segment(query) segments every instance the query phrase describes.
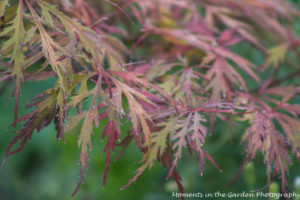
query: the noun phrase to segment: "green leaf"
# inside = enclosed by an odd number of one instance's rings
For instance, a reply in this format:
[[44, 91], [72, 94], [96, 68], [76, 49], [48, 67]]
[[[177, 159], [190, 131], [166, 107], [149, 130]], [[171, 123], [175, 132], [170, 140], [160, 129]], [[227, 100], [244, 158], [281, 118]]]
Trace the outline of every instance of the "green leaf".
[[[14, 107], [15, 115], [13, 125], [16, 126], [17, 121], [18, 117], [19, 95], [20, 94], [21, 80], [23, 79], [23, 75], [22, 71], [24, 68], [25, 63], [24, 58], [24, 54], [22, 46], [23, 46], [24, 36], [25, 28], [24, 30], [23, 17], [23, 1], [19, 1], [19, 4], [17, 9], [15, 18], [10, 22], [10, 26], [4, 29], [4, 30], [0, 35], [0, 37], [3, 36], [7, 35], [13, 32], [12, 36], [5, 42], [4, 42], [2, 47], [1, 50], [6, 53], [9, 53], [11, 58], [11, 63], [13, 63], [13, 70], [11, 76], [16, 78], [15, 99], [15, 109]], [[2, 6], [1, 8], [1, 13], [2, 11]]]
[[3, 16], [5, 12], [6, 8], [9, 4], [8, 0], [4, 0], [0, 2], [0, 16]]
[[67, 92], [66, 81], [66, 73], [67, 75], [66, 67], [64, 67], [63, 62], [58, 61], [59, 56], [66, 55], [67, 55], [67, 53], [64, 48], [59, 45], [59, 44], [55, 42], [47, 32], [41, 23], [38, 15], [31, 5], [28, 3], [27, 5], [34, 19], [33, 21], [37, 27], [39, 31], [42, 43], [42, 45], [45, 57], [50, 61], [52, 69], [57, 75], [59, 79], [61, 88], [62, 88], [64, 92]]
[[23, 43], [24, 39], [24, 33], [25, 31], [23, 21], [23, 1], [20, 1], [19, 4], [15, 18], [8, 24], [12, 24], [10, 26], [6, 27], [2, 33], [0, 33], [0, 37], [3, 36], [7, 36], [12, 32], [13, 32], [12, 36], [6, 41], [3, 44], [1, 49], [4, 53], [5, 52], [11, 53], [11, 60], [14, 64], [14, 71], [13, 75], [16, 75], [17, 79], [21, 79], [23, 78], [22, 69], [24, 66], [24, 54], [22, 48]]
[[99, 39], [99, 35], [89, 28], [84, 26], [68, 17], [53, 6], [44, 1], [38, 1], [39, 4], [43, 11], [46, 15], [45, 18], [49, 24], [53, 23], [47, 18], [51, 17], [47, 13], [51, 13], [59, 19], [65, 28], [69, 35], [73, 40], [78, 41], [78, 39], [83, 46], [92, 56], [94, 60], [93, 64], [98, 65], [103, 62], [103, 55], [102, 57], [103, 52], [102, 52], [100, 47], [101, 43]]

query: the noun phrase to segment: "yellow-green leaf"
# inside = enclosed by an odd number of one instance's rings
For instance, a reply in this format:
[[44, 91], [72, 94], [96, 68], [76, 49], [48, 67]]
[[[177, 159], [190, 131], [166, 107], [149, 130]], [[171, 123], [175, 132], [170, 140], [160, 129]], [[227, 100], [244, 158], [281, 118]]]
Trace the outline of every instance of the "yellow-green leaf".
[[284, 43], [285, 44], [281, 44], [270, 49], [268, 51], [267, 66], [273, 65], [276, 68], [284, 59], [286, 55], [288, 49], [288, 45]]

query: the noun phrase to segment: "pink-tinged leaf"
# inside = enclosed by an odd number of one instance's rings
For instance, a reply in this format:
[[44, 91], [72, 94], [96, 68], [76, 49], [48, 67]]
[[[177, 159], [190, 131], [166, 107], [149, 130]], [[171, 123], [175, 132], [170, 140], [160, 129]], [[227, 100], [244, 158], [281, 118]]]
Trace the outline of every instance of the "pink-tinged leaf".
[[224, 31], [220, 36], [218, 40], [218, 42], [220, 45], [224, 45], [224, 44], [229, 42], [230, 41], [234, 39], [234, 35], [236, 30], [234, 29], [228, 29]]
[[235, 71], [224, 58], [220, 57], [215, 57], [215, 59], [214, 63], [212, 67], [207, 73], [208, 78], [211, 79], [207, 87], [207, 89], [212, 89], [212, 93], [211, 98], [214, 100], [222, 99], [224, 96], [229, 95], [233, 92], [233, 86], [241, 86], [243, 90], [247, 91], [247, 88], [245, 83], [243, 79], [240, 75], [240, 74]]
[[217, 55], [221, 56], [221, 57], [229, 59], [236, 63], [239, 67], [249, 74], [249, 76], [250, 76], [259, 83], [260, 83], [260, 79], [254, 71], [253, 73], [253, 69], [255, 69], [255, 66], [247, 60], [244, 58], [226, 49], [219, 47], [221, 48], [215, 48], [214, 51]]
[[246, 149], [249, 160], [253, 159], [258, 151], [262, 152], [264, 156], [264, 160], [267, 166], [268, 183], [271, 183], [271, 178], [272, 168], [274, 173], [280, 174], [281, 183], [283, 184], [281, 186], [284, 191], [286, 184], [286, 175], [288, 172], [288, 168], [287, 163], [292, 164], [287, 151], [288, 143], [286, 138], [276, 130], [274, 125], [272, 121], [272, 116], [267, 114], [265, 111], [257, 111], [254, 118], [251, 126], [248, 131], [245, 135], [243, 139], [246, 143]]
[[106, 155], [105, 164], [105, 169], [103, 179], [103, 186], [105, 185], [107, 177], [109, 171], [109, 167], [111, 158], [111, 151], [114, 151], [115, 146], [117, 145], [116, 142], [119, 138], [120, 133], [116, 130], [114, 125], [112, 121], [109, 121], [105, 127], [102, 134], [102, 139], [104, 139], [104, 137], [107, 137], [107, 142], [104, 151]]

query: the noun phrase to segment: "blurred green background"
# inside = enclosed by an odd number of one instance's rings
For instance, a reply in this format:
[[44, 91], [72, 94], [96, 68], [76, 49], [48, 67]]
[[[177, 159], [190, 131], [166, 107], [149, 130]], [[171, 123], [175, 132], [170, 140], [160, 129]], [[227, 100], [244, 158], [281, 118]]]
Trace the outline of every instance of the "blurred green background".
[[[89, 167], [84, 183], [76, 196], [71, 199], [71, 195], [77, 184], [79, 168], [77, 164], [79, 159], [79, 150], [77, 146], [77, 140], [79, 132], [79, 127], [73, 132], [67, 134], [65, 143], [56, 141], [56, 133], [53, 124], [37, 134], [33, 134], [31, 142], [26, 145], [24, 150], [17, 154], [9, 157], [4, 167], [0, 172], [0, 200], [50, 200], [57, 199], [65, 200], [69, 199], [80, 200], [96, 200], [100, 199], [107, 200], [113, 199], [130, 200], [163, 200], [172, 199], [172, 193], [177, 191], [176, 184], [171, 180], [166, 180], [167, 171], [158, 162], [152, 169], [145, 172], [134, 185], [122, 191], [119, 189], [133, 177], [135, 170], [140, 166], [138, 162], [142, 156], [133, 144], [127, 149], [121, 159], [111, 164], [106, 186], [102, 188], [102, 180], [105, 156], [102, 152], [106, 142], [101, 140], [101, 129], [105, 123], [104, 121], [101, 126], [94, 131], [93, 142], [93, 149], [90, 153]], [[221, 121], [215, 123], [213, 134], [207, 138], [204, 149], [212, 156], [222, 169], [222, 173], [217, 171], [210, 162], [206, 162], [204, 175], [200, 177], [198, 161], [185, 154], [179, 163], [178, 170], [183, 179], [183, 184], [186, 192], [209, 192], [214, 193], [218, 191], [227, 193], [232, 192], [239, 193], [243, 191], [248, 192], [265, 186], [267, 178], [262, 156], [258, 154], [255, 160], [247, 166], [244, 172], [233, 186], [225, 186], [236, 174], [243, 160], [243, 147], [240, 143], [240, 139], [246, 128], [247, 122], [238, 126], [233, 125], [232, 138], [231, 141], [228, 125]], [[14, 134], [13, 129], [8, 128], [13, 119], [13, 107], [14, 101], [12, 97], [13, 85], [8, 85], [0, 99], [1, 108], [0, 113], [0, 161], [4, 156], [6, 147]], [[48, 80], [41, 83], [32, 82], [23, 84], [20, 105], [20, 115], [25, 114], [25, 106], [34, 95], [52, 86], [54, 80]], [[288, 192], [297, 191], [300, 195], [300, 167], [293, 161], [288, 178]], [[242, 44], [234, 47], [241, 54], [259, 66], [263, 62], [262, 57], [258, 52], [251, 50], [247, 44]], [[298, 62], [293, 66], [283, 68], [279, 75], [283, 76], [300, 67]], [[271, 188], [273, 192], [280, 192], [280, 181], [273, 183]], [[300, 21], [295, 24], [295, 33], [300, 36]], [[300, 78], [291, 81], [300, 86]], [[120, 149], [111, 155], [116, 157]], [[300, 1], [294, 1], [298, 6]], [[291, 56], [291, 60], [296, 60]]]

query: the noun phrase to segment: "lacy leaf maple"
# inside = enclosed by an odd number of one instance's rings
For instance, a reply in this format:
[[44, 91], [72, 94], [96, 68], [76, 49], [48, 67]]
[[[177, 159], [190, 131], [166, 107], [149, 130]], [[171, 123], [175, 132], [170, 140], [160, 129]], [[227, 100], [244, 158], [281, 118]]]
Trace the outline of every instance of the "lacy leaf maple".
[[[299, 93], [299, 85], [285, 81], [300, 73], [295, 73], [286, 79], [279, 79], [278, 71], [288, 65], [287, 55], [292, 54], [299, 59], [297, 48], [300, 43], [300, 38], [293, 34], [293, 19], [298, 17], [299, 13], [291, 4], [284, 0], [204, 0], [200, 1], [184, 0], [173, 1], [167, 0], [128, 0], [123, 3], [110, 1], [95, 1], [91, 3], [80, 0], [76, 0], [72, 3], [65, 1], [24, 0], [14, 1], [5, 0], [0, 2], [1, 28], [1, 62], [0, 81], [15, 82], [15, 118], [12, 124], [15, 128], [21, 122], [25, 122], [22, 128], [15, 130], [16, 134], [8, 146], [2, 166], [8, 157], [22, 150], [35, 131], [39, 131], [54, 122], [58, 140], [64, 140], [64, 135], [82, 122], [78, 145], [81, 149], [80, 158], [80, 180], [73, 194], [73, 197], [79, 189], [87, 169], [88, 152], [92, 147], [93, 127], [97, 127], [103, 119], [107, 121], [101, 137], [107, 139], [104, 151], [106, 156], [103, 186], [108, 174], [112, 151], [118, 147], [122, 147], [121, 154], [131, 142], [135, 143], [143, 156], [142, 163], [135, 176], [123, 188], [127, 187], [157, 161], [170, 170], [166, 178], [172, 177], [176, 182], [180, 191], [184, 192], [181, 180], [176, 168], [185, 148], [200, 161], [200, 174], [204, 173], [204, 164], [206, 158], [221, 172], [221, 168], [205, 150], [205, 139], [215, 123], [216, 118], [227, 120], [229, 124], [246, 120], [250, 123], [249, 128], [241, 138], [245, 144], [246, 156], [242, 167], [256, 156], [257, 152], [262, 152], [267, 168], [267, 186], [278, 175], [282, 182], [282, 191], [286, 191], [288, 167], [291, 162], [289, 151], [300, 161], [300, 122], [297, 117], [300, 113], [300, 106], [292, 103]], [[34, 109], [24, 116], [17, 114], [22, 81], [41, 81], [51, 78], [56, 78], [53, 87], [33, 97], [28, 107]], [[240, 43], [249, 44], [249, 47], [261, 53], [266, 61], [260, 67], [233, 48]], [[130, 132], [121, 132], [122, 118], [131, 122]], [[70, 114], [70, 110], [76, 110], [76, 114]], [[262, 76], [263, 72], [268, 73], [268, 77]], [[137, 54], [142, 50], [144, 55]], [[138, 23], [138, 28], [132, 26]]]

